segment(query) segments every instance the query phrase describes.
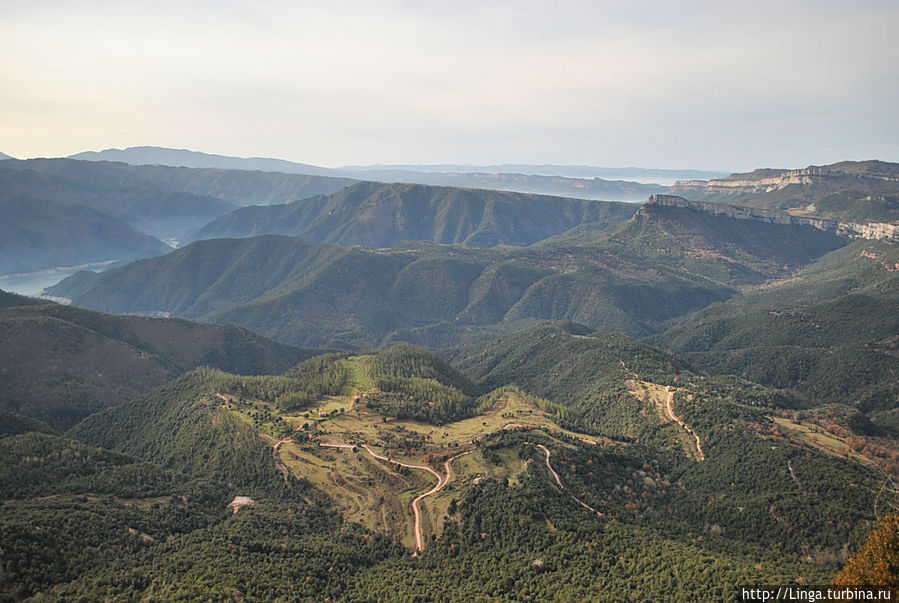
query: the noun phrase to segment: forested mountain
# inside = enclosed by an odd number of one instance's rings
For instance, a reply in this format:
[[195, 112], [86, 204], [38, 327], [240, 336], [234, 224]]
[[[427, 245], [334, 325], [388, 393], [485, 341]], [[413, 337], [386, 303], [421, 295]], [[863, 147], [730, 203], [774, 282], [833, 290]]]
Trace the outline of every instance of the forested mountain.
[[43, 420], [63, 430], [100, 408], [120, 404], [152, 389], [194, 367], [206, 365], [240, 373], [255, 373], [283, 369], [309, 355], [304, 351], [271, 341], [232, 325], [221, 327], [191, 323], [183, 320], [112, 316], [0, 292], [0, 408]]
[[8, 436], [31, 432], [46, 433], [56, 433], [47, 423], [26, 416], [0, 409], [0, 438]]
[[895, 355], [899, 336], [899, 247], [892, 243], [861, 240], [820, 259], [784, 282], [712, 306], [686, 318], [653, 341], [682, 355], [703, 369], [717, 373], [736, 374], [767, 385], [794, 390], [813, 403], [830, 401], [850, 404], [877, 417], [877, 412], [896, 409], [898, 363]]
[[31, 272], [60, 266], [79, 266], [94, 263], [129, 260], [163, 254], [171, 251], [171, 247], [159, 240], [140, 232], [123, 221], [86, 207], [0, 195], [0, 275]]
[[680, 181], [672, 188], [672, 192], [694, 200], [713, 201], [759, 208], [788, 210], [799, 215], [809, 215], [847, 222], [895, 222], [899, 216], [897, 197], [899, 193], [899, 164], [880, 161], [845, 161], [829, 165], [790, 170], [778, 169], [761, 169], [742, 174], [732, 174], [725, 178], [706, 181]]
[[847, 243], [845, 239], [813, 228], [736, 219], [683, 208], [646, 205], [633, 218], [606, 231], [560, 239], [520, 249], [501, 248], [486, 250], [412, 243], [389, 251], [326, 245], [312, 245], [284, 237], [266, 236], [240, 240], [202, 240], [164, 257], [137, 263], [98, 275], [78, 274], [52, 288], [52, 294], [72, 299], [76, 305], [109, 312], [164, 312], [189, 318], [240, 324], [266, 335], [303, 346], [373, 345], [390, 338], [437, 346], [453, 344], [467, 330], [532, 318], [572, 320], [594, 328], [641, 336], [658, 331], [666, 322], [732, 296], [738, 287], [788, 275], [793, 269]]
[[[838, 458], [816, 440], [791, 432], [805, 424], [781, 408], [790, 398], [743, 381], [702, 378], [674, 357], [621, 336], [589, 333], [571, 324], [544, 326], [454, 354], [474, 384], [429, 352], [403, 345], [373, 354], [332, 354], [307, 361], [281, 375], [244, 377], [207, 369], [195, 370], [133, 402], [95, 414], [66, 434], [78, 440], [30, 433], [0, 439], [0, 488], [7, 500], [0, 508], [0, 544], [5, 558], [18, 560], [4, 573], [3, 593], [19, 598], [40, 593], [63, 598], [278, 597], [285, 589], [300, 598], [327, 596], [336, 600], [506, 598], [524, 600], [626, 598], [630, 592], [662, 599], [674, 589], [688, 597], [732, 598], [744, 583], [825, 583], [864, 539], [882, 475], [867, 449]], [[442, 395], [448, 410], [457, 394], [472, 397], [438, 422], [415, 415]], [[418, 401], [410, 417], [391, 401]], [[506, 378], [522, 386], [504, 386], [479, 396]], [[851, 438], [824, 429], [836, 443]], [[533, 397], [531, 387], [553, 398]], [[43, 553], [55, 541], [57, 555]], [[893, 504], [888, 491], [879, 504]]]
[[180, 168], [160, 166], [133, 166], [121, 163], [78, 161], [71, 159], [6, 160], [0, 166], [0, 197], [5, 198], [86, 206], [123, 220], [135, 228], [162, 238], [176, 238], [186, 232], [200, 227], [214, 218], [243, 205], [287, 202], [315, 195], [332, 193], [354, 182], [350, 179], [273, 173], [225, 170]]
[[580, 226], [599, 230], [629, 219], [637, 209], [634, 204], [598, 202], [494, 191], [401, 184], [359, 183], [330, 195], [310, 198], [284, 205], [243, 208], [216, 219], [198, 231], [192, 238], [247, 237], [268, 234], [296, 236], [310, 242], [328, 242], [375, 247], [391, 247], [408, 240], [423, 240], [446, 244], [462, 244], [475, 247], [488, 247], [498, 245], [528, 245]]

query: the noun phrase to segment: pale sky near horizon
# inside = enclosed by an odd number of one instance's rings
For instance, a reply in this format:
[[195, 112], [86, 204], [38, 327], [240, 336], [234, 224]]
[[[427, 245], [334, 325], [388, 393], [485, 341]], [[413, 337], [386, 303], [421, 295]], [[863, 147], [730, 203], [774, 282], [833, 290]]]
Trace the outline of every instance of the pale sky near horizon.
[[86, 150], [145, 145], [167, 146], [229, 155], [275, 157], [326, 166], [379, 163], [538, 163], [741, 170], [759, 167], [800, 167], [849, 159], [899, 160], [899, 41], [899, 3], [894, 0], [745, 0], [452, 1], [222, 1], [0, 0], [0, 151], [18, 157], [63, 156]]

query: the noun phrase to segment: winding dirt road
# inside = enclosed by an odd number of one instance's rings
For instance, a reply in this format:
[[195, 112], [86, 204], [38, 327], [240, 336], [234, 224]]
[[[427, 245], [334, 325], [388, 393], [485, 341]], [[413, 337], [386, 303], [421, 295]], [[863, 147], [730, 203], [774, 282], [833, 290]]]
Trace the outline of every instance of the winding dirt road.
[[802, 490], [803, 494], [807, 494], [806, 490], [796, 474], [792, 465], [791, 460], [788, 460], [787, 467], [788, 465], [789, 472], [793, 480], [800, 489]]
[[669, 391], [666, 402], [666, 406], [668, 417], [678, 423], [681, 427], [695, 438], [696, 443], [697, 459], [701, 461], [705, 460], [705, 456], [701, 446], [701, 442], [699, 437], [693, 429], [677, 416], [674, 412], [672, 404], [674, 395], [674, 391]]
[[278, 457], [278, 449], [282, 443], [290, 442], [292, 440], [291, 436], [278, 441], [273, 444], [273, 452], [272, 454], [275, 466], [282, 474], [284, 478], [285, 482], [288, 481], [288, 471], [286, 467], [281, 463]]
[[[414, 517], [414, 534], [417, 551], [423, 551], [423, 541], [421, 525], [421, 515], [420, 504], [423, 499], [437, 493], [448, 484], [452, 476], [451, 464], [455, 460], [471, 452], [469, 450], [444, 461], [444, 468], [446, 475], [442, 476], [430, 466], [404, 463], [376, 453], [366, 444], [360, 445], [375, 459], [395, 464], [404, 467], [426, 471], [437, 477], [437, 484], [428, 491], [415, 498], [412, 503], [412, 509]], [[337, 443], [319, 443], [319, 447], [342, 448], [354, 448], [353, 445]]]
[[[565, 491], [565, 488], [561, 481], [559, 476], [556, 471], [552, 467], [550, 461], [551, 452], [548, 448], [541, 444], [537, 444], [537, 447], [541, 449], [545, 454], [545, 458], [546, 466], [553, 476], [560, 489]], [[569, 492], [569, 496], [582, 506], [601, 517], [603, 516], [602, 513], [587, 504]]]

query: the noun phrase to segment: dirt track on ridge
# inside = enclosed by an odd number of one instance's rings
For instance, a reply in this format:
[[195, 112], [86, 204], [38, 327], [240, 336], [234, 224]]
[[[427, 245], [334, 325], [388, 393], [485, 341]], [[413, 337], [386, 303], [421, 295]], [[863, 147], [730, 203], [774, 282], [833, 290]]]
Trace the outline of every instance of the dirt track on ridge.
[[[424, 465], [416, 465], [402, 462], [376, 453], [366, 444], [360, 445], [375, 459], [395, 464], [404, 467], [426, 471], [437, 477], [437, 484], [428, 491], [415, 498], [412, 503], [412, 509], [414, 517], [414, 534], [417, 551], [422, 551], [424, 545], [422, 536], [420, 503], [426, 497], [436, 494], [448, 484], [452, 477], [451, 464], [456, 459], [470, 453], [468, 450], [444, 461], [444, 468], [446, 475], [442, 476], [431, 467]], [[343, 448], [354, 448], [354, 445], [337, 443], [319, 443], [320, 447]]]

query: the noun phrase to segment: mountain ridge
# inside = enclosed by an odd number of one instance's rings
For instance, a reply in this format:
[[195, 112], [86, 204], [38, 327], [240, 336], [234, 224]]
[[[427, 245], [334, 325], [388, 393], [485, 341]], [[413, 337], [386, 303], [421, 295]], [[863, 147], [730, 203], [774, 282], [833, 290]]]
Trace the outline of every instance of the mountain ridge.
[[463, 244], [476, 247], [489, 247], [499, 245], [527, 245], [587, 224], [598, 230], [631, 217], [636, 207], [630, 204], [569, 199], [509, 192], [451, 188], [411, 184], [358, 183], [326, 197], [313, 197], [286, 205], [243, 208], [215, 219], [194, 234], [193, 239], [254, 236], [265, 234], [296, 236], [311, 242], [331, 242], [372, 247], [392, 247], [406, 240], [428, 240], [443, 244]]
[[129, 260], [167, 253], [173, 248], [158, 239], [139, 231], [124, 221], [88, 207], [58, 203], [51, 201], [38, 201], [0, 194], [0, 275], [27, 273], [61, 266], [91, 264], [113, 261]]
[[683, 208], [647, 204], [629, 220], [604, 231], [551, 240], [526, 247], [473, 248], [420, 242], [384, 249], [308, 243], [274, 234], [244, 239], [214, 239], [193, 243], [157, 260], [144, 261], [97, 275], [82, 272], [47, 291], [95, 310], [118, 312], [165, 312], [189, 318], [241, 324], [265, 335], [303, 346], [345, 347], [376, 346], [386, 340], [445, 346], [467, 332], [528, 319], [560, 319], [640, 337], [660, 331], [666, 322], [737, 294], [738, 289], [791, 275], [797, 268], [847, 244], [848, 239], [807, 226], [739, 220]]
[[71, 158], [90, 161], [105, 160], [124, 161], [133, 165], [148, 164], [184, 165], [198, 167], [276, 171], [292, 174], [308, 174], [392, 183], [399, 182], [487, 189], [562, 196], [600, 200], [633, 201], [643, 199], [649, 194], [668, 191], [668, 187], [664, 186], [598, 178], [582, 178], [513, 173], [446, 173], [386, 168], [324, 168], [277, 159], [253, 158], [248, 159], [210, 154], [182, 149], [169, 149], [161, 147], [132, 147], [128, 149], [108, 149], [104, 151], [78, 153]]
[[679, 181], [672, 187], [671, 193], [702, 201], [719, 202], [765, 209], [786, 210], [791, 213], [847, 222], [875, 222], [887, 217], [893, 224], [899, 220], [899, 164], [875, 160], [861, 161], [845, 161], [823, 166], [810, 166], [800, 169], [759, 169], [745, 174], [735, 173], [724, 178], [705, 181]]
[[822, 231], [829, 232], [842, 236], [857, 237], [875, 240], [886, 239], [899, 240], [899, 224], [881, 223], [873, 223], [861, 224], [792, 214], [787, 212], [718, 203], [690, 201], [682, 197], [674, 195], [652, 195], [649, 200], [641, 209], [653, 205], [664, 207], [679, 207], [716, 215], [725, 215], [733, 219], [752, 220], [762, 222], [803, 226], [810, 226]]

